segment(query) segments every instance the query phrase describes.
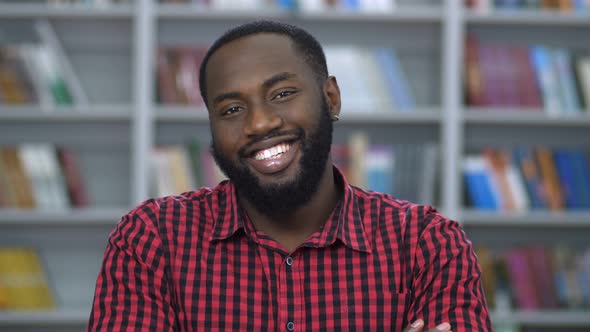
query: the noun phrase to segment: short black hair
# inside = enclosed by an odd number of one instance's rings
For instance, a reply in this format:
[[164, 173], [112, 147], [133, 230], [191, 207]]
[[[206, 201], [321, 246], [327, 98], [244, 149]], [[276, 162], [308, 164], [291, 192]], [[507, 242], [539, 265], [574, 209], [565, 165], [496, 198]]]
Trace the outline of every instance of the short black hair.
[[220, 48], [230, 42], [246, 36], [262, 33], [273, 33], [283, 35], [289, 38], [292, 42], [296, 51], [298, 51], [317, 77], [319, 83], [328, 77], [328, 72], [326, 62], [325, 55], [321, 45], [310, 33], [299, 27], [289, 24], [268, 20], [257, 20], [237, 26], [227, 31], [220, 37], [216, 40], [208, 50], [200, 66], [199, 78], [200, 92], [205, 104], [207, 104], [206, 67], [211, 56]]

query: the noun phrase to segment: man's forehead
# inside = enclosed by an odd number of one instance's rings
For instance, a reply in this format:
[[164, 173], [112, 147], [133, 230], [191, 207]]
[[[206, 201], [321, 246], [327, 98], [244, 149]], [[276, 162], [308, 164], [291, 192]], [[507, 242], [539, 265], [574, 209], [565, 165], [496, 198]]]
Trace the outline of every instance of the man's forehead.
[[304, 64], [292, 46], [291, 40], [287, 37], [279, 34], [271, 33], [261, 33], [240, 38], [229, 43], [219, 48], [211, 57], [207, 66], [207, 84], [213, 90], [221, 84], [223, 86], [233, 82], [237, 79], [243, 79], [249, 77], [267, 78], [280, 72], [292, 72], [296, 73], [301, 72]]
[[263, 56], [271, 54], [296, 55], [292, 46], [292, 42], [289, 37], [275, 33], [259, 33], [251, 35], [245, 36], [232, 41], [222, 46], [211, 56], [210, 65], [223, 65], [228, 62], [238, 60], [247, 56]]

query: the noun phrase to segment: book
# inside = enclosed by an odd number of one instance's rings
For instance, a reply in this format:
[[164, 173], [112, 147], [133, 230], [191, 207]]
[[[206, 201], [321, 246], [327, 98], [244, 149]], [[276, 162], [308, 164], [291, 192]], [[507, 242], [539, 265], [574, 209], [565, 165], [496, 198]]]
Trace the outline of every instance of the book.
[[5, 247], [0, 249], [0, 284], [2, 284], [5, 291], [7, 301], [6, 309], [22, 311], [23, 310], [48, 310], [56, 308], [55, 300], [49, 285], [49, 281], [37, 252], [34, 249], [25, 247]]
[[479, 47], [477, 38], [472, 34], [468, 34], [465, 43], [465, 54], [464, 77], [466, 96], [466, 101], [469, 106], [484, 106], [483, 86], [484, 82], [480, 70], [480, 58], [478, 52]]
[[519, 170], [524, 181], [528, 196], [530, 201], [530, 205], [532, 209], [543, 209], [547, 207], [546, 194], [544, 185], [542, 181], [540, 172], [533, 153], [532, 148], [519, 147], [514, 149], [513, 154], [513, 159], [516, 165]]
[[543, 182], [547, 198], [547, 202], [549, 210], [557, 211], [558, 210], [563, 210], [564, 206], [564, 202], [563, 195], [553, 156], [552, 152], [549, 148], [540, 146], [534, 149], [534, 151], [539, 168], [542, 182]]
[[366, 156], [366, 173], [367, 189], [383, 193], [393, 194], [395, 190], [393, 175], [394, 174], [395, 160], [394, 153], [391, 146], [383, 145], [371, 145], [368, 150]]
[[514, 193], [511, 189], [508, 177], [508, 162], [500, 151], [491, 148], [487, 148], [482, 151], [482, 154], [490, 172], [489, 174], [493, 187], [497, 188], [497, 200], [500, 204], [500, 210], [511, 211], [516, 211], [516, 201], [514, 197]]
[[34, 27], [39, 37], [47, 51], [46, 56], [51, 58], [50, 61], [56, 66], [63, 77], [64, 82], [70, 92], [71, 92], [73, 101], [77, 106], [88, 106], [88, 98], [84, 90], [80, 80], [72, 66], [59, 38], [50, 21], [46, 19], [40, 19], [35, 22]]
[[405, 112], [410, 111], [416, 108], [416, 103], [415, 98], [409, 83], [408, 78], [399, 59], [399, 56], [395, 49], [379, 48], [376, 51], [376, 57], [388, 84], [390, 93], [393, 99], [396, 109]]
[[26, 70], [26, 66], [23, 59], [21, 58], [19, 49], [16, 47], [2, 47], [0, 50], [0, 103], [5, 104], [17, 104], [32, 103], [36, 101], [36, 95], [32, 85], [32, 81], [31, 78]]
[[533, 310], [539, 308], [539, 296], [534, 287], [533, 278], [533, 274], [528, 263], [528, 254], [525, 248], [513, 248], [505, 253], [505, 259], [508, 271], [509, 280], [512, 285], [513, 296], [518, 308], [526, 310]]
[[464, 158], [463, 165], [463, 172], [467, 191], [473, 207], [479, 210], [497, 210], [500, 206], [493, 188], [489, 167], [483, 157], [478, 155], [469, 155]]
[[22, 161], [19, 155], [18, 148], [17, 146], [7, 146], [9, 147], [4, 147], [0, 150], [1, 158], [2, 156], [3, 169], [6, 173], [6, 177], [8, 185], [8, 191], [11, 191], [14, 199], [14, 207], [23, 208], [33, 208], [35, 205], [30, 179], [25, 169]]
[[578, 80], [578, 84], [580, 93], [583, 99], [585, 108], [587, 113], [590, 113], [590, 56], [585, 56], [578, 58], [575, 64], [576, 72]]
[[200, 92], [198, 73], [201, 63], [206, 53], [207, 48], [199, 46], [197, 47], [158, 47], [156, 58], [157, 64], [156, 70], [157, 82], [157, 98], [160, 103], [167, 104], [193, 105], [200, 106], [204, 105]]
[[350, 151], [350, 169], [351, 169], [349, 181], [351, 184], [361, 188], [366, 188], [367, 182], [366, 176], [367, 164], [366, 155], [370, 144], [368, 135], [362, 132], [354, 132], [349, 138], [348, 144]]
[[72, 205], [78, 208], [86, 207], [90, 205], [90, 200], [89, 196], [81, 171], [78, 158], [70, 148], [64, 147], [59, 147], [57, 150], [57, 155], [60, 167], [63, 171], [64, 179], [68, 194], [68, 198]]
[[580, 200], [584, 198], [581, 196], [578, 188], [576, 188], [575, 174], [576, 175], [575, 165], [573, 164], [574, 160], [570, 158], [571, 156], [570, 151], [560, 149], [555, 151], [554, 154], [555, 165], [560, 182], [564, 199], [565, 206], [570, 209], [574, 209], [582, 207], [582, 203]]
[[563, 112], [567, 114], [577, 114], [581, 112], [581, 107], [576, 85], [574, 74], [572, 69], [571, 54], [567, 49], [560, 48], [553, 50], [553, 61], [555, 65], [558, 79], [562, 106]]
[[534, 65], [536, 74], [537, 82], [540, 88], [545, 111], [550, 115], [559, 115], [561, 107], [561, 98], [557, 75], [551, 54], [551, 49], [543, 46], [534, 46], [530, 49], [532, 62]]

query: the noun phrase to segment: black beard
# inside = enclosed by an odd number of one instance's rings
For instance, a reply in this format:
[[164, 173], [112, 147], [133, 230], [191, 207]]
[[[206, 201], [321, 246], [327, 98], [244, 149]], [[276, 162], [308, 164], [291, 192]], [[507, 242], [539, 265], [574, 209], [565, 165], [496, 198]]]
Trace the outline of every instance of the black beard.
[[[215, 146], [215, 137], [213, 137], [211, 145], [211, 152], [217, 164], [223, 172], [235, 185], [240, 194], [248, 200], [259, 212], [271, 217], [277, 217], [286, 215], [309, 202], [311, 198], [318, 188], [321, 178], [325, 171], [332, 141], [332, 133], [333, 127], [326, 99], [322, 97], [322, 105], [320, 110], [318, 127], [307, 136], [303, 130], [299, 130], [300, 141], [302, 149], [302, 156], [300, 160], [300, 170], [293, 181], [286, 183], [278, 183], [262, 186], [258, 178], [251, 172], [246, 163], [244, 157], [240, 156], [238, 163], [233, 163], [231, 159], [221, 153]], [[272, 132], [262, 137], [254, 139], [251, 143], [270, 137], [283, 134], [280, 132]]]

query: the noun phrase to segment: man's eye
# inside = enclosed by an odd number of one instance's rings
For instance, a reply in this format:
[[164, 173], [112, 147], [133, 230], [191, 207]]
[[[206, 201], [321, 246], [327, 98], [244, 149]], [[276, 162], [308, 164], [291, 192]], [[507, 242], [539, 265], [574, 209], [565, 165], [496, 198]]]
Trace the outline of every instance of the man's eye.
[[222, 114], [224, 116], [228, 116], [236, 113], [240, 111], [241, 111], [241, 107], [237, 106], [233, 106], [233, 107], [228, 108], [223, 111]]
[[293, 90], [285, 90], [280, 92], [274, 96], [273, 100], [282, 99], [287, 97], [295, 93], [295, 91]]

